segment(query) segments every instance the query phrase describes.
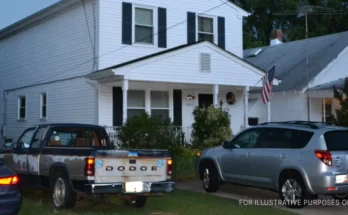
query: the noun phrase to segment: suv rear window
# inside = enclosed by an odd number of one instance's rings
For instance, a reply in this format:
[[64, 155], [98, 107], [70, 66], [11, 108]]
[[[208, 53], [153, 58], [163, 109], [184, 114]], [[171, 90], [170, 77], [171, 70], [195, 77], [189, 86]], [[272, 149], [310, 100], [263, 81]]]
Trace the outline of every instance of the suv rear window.
[[335, 130], [337, 131], [330, 131], [325, 133], [324, 136], [328, 151], [334, 151], [347, 150], [348, 152], [348, 130], [343, 130], [339, 131]]

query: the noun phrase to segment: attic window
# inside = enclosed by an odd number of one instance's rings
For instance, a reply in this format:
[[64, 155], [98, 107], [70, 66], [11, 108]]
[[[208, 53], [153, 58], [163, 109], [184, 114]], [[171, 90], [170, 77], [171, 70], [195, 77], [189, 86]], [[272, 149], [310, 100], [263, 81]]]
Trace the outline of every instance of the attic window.
[[211, 55], [208, 53], [200, 53], [200, 68], [201, 72], [210, 72], [211, 70]]

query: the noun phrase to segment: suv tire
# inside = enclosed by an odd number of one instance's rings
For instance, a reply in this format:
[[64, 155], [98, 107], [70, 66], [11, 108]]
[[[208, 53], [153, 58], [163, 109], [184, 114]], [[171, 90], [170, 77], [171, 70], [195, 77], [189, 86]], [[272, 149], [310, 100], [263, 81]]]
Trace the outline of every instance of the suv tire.
[[336, 194], [332, 195], [332, 197], [333, 199], [341, 201], [341, 202], [345, 200], [348, 200], [348, 193], [344, 194]]
[[216, 192], [219, 188], [220, 183], [219, 181], [219, 177], [216, 169], [214, 165], [210, 164], [204, 166], [202, 174], [203, 189], [204, 188], [206, 192], [211, 193]]
[[[285, 205], [290, 208], [302, 208], [306, 206], [307, 206], [307, 194], [306, 187], [301, 177], [297, 176], [285, 176], [280, 180], [279, 187], [279, 194], [280, 198]], [[294, 195], [295, 195], [295, 202], [291, 201]]]
[[59, 210], [64, 209], [69, 209], [73, 208], [76, 204], [76, 198], [77, 194], [73, 189], [70, 184], [68, 180], [68, 177], [62, 172], [58, 172], [56, 173], [55, 174], [51, 176], [53, 180], [51, 181], [53, 182], [52, 187], [52, 203], [55, 208]]

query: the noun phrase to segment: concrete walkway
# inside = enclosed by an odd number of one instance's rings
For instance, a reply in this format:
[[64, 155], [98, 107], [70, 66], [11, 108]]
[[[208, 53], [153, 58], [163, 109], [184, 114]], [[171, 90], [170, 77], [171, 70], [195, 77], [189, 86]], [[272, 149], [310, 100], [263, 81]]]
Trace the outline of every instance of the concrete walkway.
[[[218, 193], [211, 194], [222, 197], [233, 199], [239, 201], [241, 206], [244, 205], [250, 205], [250, 202], [255, 205], [264, 205], [273, 203], [274, 206], [280, 198], [277, 193], [269, 191], [257, 189], [228, 184], [220, 186]], [[346, 203], [338, 205], [332, 205], [337, 203], [329, 196], [320, 196], [318, 200], [312, 202], [312, 204], [317, 204], [300, 209], [290, 209], [286, 207], [282, 206], [275, 206], [277, 207], [297, 214], [304, 215], [310, 215], [314, 214], [319, 215], [346, 215], [348, 211], [348, 200]], [[200, 181], [190, 181], [186, 182], [177, 182], [176, 188], [180, 189], [193, 191], [200, 192], [205, 192]], [[327, 204], [331, 204], [330, 206]]]

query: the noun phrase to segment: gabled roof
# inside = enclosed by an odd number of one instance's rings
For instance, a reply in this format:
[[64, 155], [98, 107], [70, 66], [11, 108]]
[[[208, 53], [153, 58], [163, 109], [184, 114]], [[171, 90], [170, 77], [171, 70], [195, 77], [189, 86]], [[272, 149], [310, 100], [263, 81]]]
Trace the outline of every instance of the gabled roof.
[[[275, 75], [282, 80], [281, 84], [274, 87], [274, 91], [303, 90], [308, 84], [314, 78], [331, 62], [338, 57], [338, 56], [348, 45], [348, 31], [346, 32], [340, 33], [303, 40], [295, 41], [277, 45], [244, 50], [244, 59], [266, 71], [267, 71], [276, 65], [276, 70]], [[259, 49], [263, 50], [255, 57], [248, 56]], [[308, 71], [309, 77], [307, 80], [307, 51], [308, 49], [309, 65]]]
[[[158, 56], [165, 54], [183, 49], [201, 43], [207, 43], [219, 49], [219, 50], [224, 52], [244, 62], [248, 65], [256, 69], [257, 71], [265, 73], [266, 72], [262, 69], [246, 61], [233, 53], [221, 48], [215, 44], [208, 41], [199, 41], [194, 43], [181, 45], [152, 54], [145, 56], [132, 60], [119, 64], [106, 68], [99, 70], [94, 72], [89, 75], [88, 76], [105, 71], [110, 70], [117, 69], [132, 64], [142, 61]], [[275, 78], [279, 80], [278, 76], [277, 78], [276, 76]]]

